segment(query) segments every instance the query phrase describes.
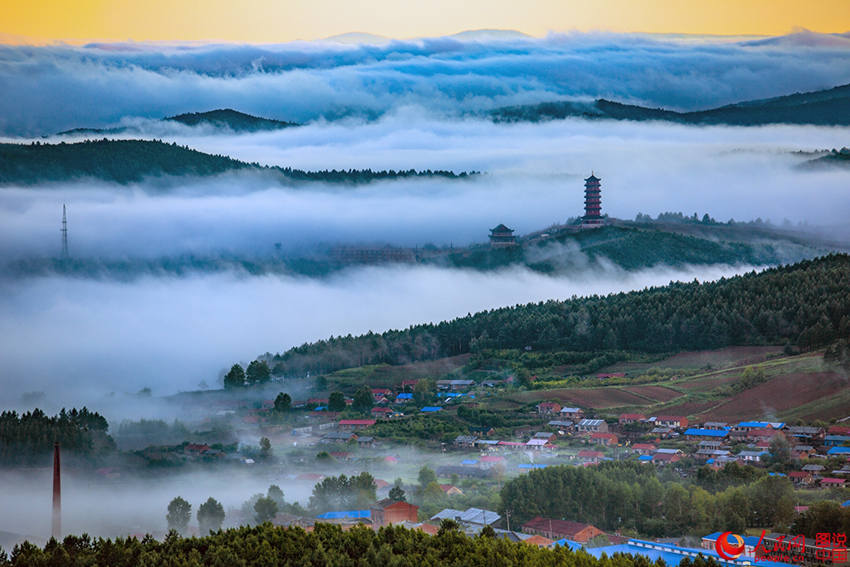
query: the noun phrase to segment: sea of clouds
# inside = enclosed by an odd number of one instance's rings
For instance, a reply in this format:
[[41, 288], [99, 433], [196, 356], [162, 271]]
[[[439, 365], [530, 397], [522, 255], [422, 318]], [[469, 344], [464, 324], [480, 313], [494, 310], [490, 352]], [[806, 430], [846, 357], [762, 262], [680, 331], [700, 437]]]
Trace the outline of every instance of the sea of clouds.
[[136, 43], [30, 46], [0, 45], [0, 135], [42, 135], [77, 127], [100, 127], [134, 117], [158, 118], [179, 113], [230, 107], [267, 117], [300, 122], [353, 115], [375, 117], [397, 107], [413, 105], [450, 114], [566, 98], [589, 100], [600, 97], [683, 110], [699, 109], [745, 100], [826, 88], [850, 82], [850, 39], [844, 36], [800, 32], [783, 37], [752, 41], [693, 37], [594, 33], [551, 34], [542, 38], [490, 35], [486, 41], [476, 36], [396, 40], [372, 44], [349, 44], [330, 41], [296, 42], [273, 45], [175, 43]]

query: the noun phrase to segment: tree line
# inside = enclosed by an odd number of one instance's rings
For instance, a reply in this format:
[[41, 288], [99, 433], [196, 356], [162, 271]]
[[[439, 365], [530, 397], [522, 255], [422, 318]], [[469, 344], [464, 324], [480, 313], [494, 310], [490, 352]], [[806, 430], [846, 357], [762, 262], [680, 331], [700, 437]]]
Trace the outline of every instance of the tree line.
[[55, 181], [65, 181], [83, 178], [95, 178], [123, 184], [140, 182], [149, 177], [189, 175], [206, 176], [235, 171], [250, 171], [269, 172], [291, 181], [316, 181], [334, 183], [366, 183], [378, 180], [422, 177], [465, 178], [473, 173], [439, 170], [379, 170], [363, 169], [309, 171], [243, 162], [224, 155], [207, 154], [175, 143], [166, 143], [159, 140], [112, 140], [104, 138], [73, 143], [52, 144], [37, 142], [29, 144], [0, 144], [0, 184], [22, 183], [27, 184]]
[[532, 471], [505, 484], [501, 492], [503, 506], [519, 524], [537, 516], [560, 518], [592, 524], [603, 530], [612, 531], [624, 529], [655, 537], [668, 535], [699, 534], [730, 530], [739, 534], [749, 527], [787, 530], [793, 520], [795, 503], [792, 484], [787, 478], [765, 475], [747, 484], [729, 485], [722, 490], [711, 492], [696, 484], [685, 485], [680, 482], [661, 482], [654, 467], [634, 462], [606, 462], [592, 468], [557, 466]]
[[59, 443], [62, 450], [83, 457], [95, 457], [113, 451], [115, 447], [114, 440], [107, 434], [108, 424], [105, 417], [84, 407], [78, 411], [75, 407], [68, 412], [63, 408], [57, 415], [50, 417], [37, 408], [32, 411], [19, 414], [13, 410], [0, 413], [0, 466], [19, 465], [47, 465], [55, 442]]
[[712, 349], [735, 345], [795, 344], [804, 349], [820, 348], [850, 333], [850, 255], [834, 254], [824, 257], [710, 282], [672, 282], [667, 286], [626, 293], [557, 300], [494, 309], [436, 324], [421, 324], [398, 330], [354, 336], [335, 337], [295, 347], [270, 358], [273, 373], [280, 375], [320, 374], [367, 364], [399, 364], [434, 359], [490, 349], [564, 350], [582, 352], [619, 350], [652, 353]]
[[[0, 567], [30, 567], [107, 565], [111, 567], [233, 567], [276, 567], [280, 566], [351, 567], [379, 566], [398, 567], [506, 567], [519, 565], [532, 567], [658, 567], [647, 558], [620, 554], [598, 559], [582, 551], [574, 552], [564, 547], [549, 549], [496, 537], [492, 529], [484, 529], [479, 537], [467, 537], [454, 521], [446, 520], [435, 537], [420, 531], [391, 526], [376, 530], [366, 527], [355, 527], [345, 532], [339, 525], [319, 524], [310, 533], [299, 527], [280, 528], [267, 524], [221, 531], [199, 538], [184, 538], [173, 532], [160, 542], [149, 536], [140, 540], [135, 538], [95, 539], [86, 536], [68, 536], [61, 542], [51, 539], [42, 549], [28, 542], [15, 547], [8, 558], [0, 551]], [[679, 567], [718, 567], [716, 562], [699, 557], [693, 560], [686, 558]]]

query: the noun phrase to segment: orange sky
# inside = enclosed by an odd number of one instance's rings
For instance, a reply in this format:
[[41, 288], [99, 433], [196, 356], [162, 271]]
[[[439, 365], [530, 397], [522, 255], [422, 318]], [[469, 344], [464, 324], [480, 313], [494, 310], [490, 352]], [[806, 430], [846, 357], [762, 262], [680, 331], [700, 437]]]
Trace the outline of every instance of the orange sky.
[[490, 28], [513, 29], [540, 36], [549, 31], [604, 30], [623, 32], [678, 33], [741, 35], [774, 35], [787, 33], [797, 27], [823, 32], [850, 32], [850, 0], [437, 0], [419, 1], [389, 0], [0, 0], [0, 41], [8, 43], [80, 42], [92, 40], [222, 40], [266, 43], [319, 38], [352, 31], [372, 33], [397, 38], [444, 35], [470, 29]]

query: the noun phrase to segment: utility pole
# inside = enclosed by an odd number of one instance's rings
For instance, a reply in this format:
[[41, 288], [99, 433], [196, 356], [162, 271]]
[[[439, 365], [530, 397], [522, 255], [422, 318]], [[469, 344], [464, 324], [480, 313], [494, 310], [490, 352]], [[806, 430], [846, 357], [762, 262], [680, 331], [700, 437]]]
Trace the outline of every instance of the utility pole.
[[62, 235], [62, 258], [66, 260], [69, 256], [68, 243], [68, 230], [67, 225], [66, 206], [63, 202], [62, 224], [60, 231]]

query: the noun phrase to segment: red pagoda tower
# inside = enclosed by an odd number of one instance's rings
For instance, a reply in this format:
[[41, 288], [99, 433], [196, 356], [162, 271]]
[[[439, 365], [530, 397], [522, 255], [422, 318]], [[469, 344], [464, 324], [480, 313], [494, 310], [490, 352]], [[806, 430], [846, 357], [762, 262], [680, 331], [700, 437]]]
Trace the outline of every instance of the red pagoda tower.
[[590, 177], [585, 179], [585, 214], [582, 218], [582, 227], [587, 228], [601, 227], [603, 224], [603, 218], [601, 212], [601, 179], [596, 177], [592, 172]]

